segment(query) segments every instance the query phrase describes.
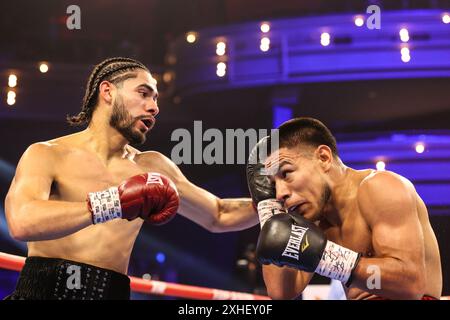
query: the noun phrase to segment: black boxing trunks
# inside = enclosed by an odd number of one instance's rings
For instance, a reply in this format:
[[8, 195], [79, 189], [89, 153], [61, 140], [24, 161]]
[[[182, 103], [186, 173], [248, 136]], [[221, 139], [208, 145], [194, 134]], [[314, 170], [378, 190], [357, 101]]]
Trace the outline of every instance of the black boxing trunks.
[[15, 291], [4, 300], [130, 300], [130, 280], [128, 276], [111, 270], [101, 268], [87, 264], [77, 262], [63, 259], [38, 257], [28, 257], [18, 279]]

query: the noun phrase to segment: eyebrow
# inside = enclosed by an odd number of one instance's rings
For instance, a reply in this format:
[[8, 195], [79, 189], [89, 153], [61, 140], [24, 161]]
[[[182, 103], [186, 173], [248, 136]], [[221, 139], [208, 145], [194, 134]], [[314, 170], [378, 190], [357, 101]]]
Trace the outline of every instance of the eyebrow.
[[283, 160], [279, 165], [280, 168], [284, 166], [285, 165], [293, 165], [293, 163], [289, 161], [285, 160]]
[[138, 86], [138, 88], [144, 88], [150, 91], [151, 92], [155, 93], [155, 98], [158, 98], [159, 95], [157, 91], [151, 86], [147, 84], [143, 83]]
[[[279, 163], [277, 167], [277, 171], [272, 174], [270, 174], [268, 175], [272, 177], [278, 175], [280, 173], [281, 169], [284, 165], [292, 165], [292, 163], [286, 160], [282, 160], [284, 161], [281, 161], [281, 163]], [[271, 171], [270, 167], [268, 170], [269, 171]]]

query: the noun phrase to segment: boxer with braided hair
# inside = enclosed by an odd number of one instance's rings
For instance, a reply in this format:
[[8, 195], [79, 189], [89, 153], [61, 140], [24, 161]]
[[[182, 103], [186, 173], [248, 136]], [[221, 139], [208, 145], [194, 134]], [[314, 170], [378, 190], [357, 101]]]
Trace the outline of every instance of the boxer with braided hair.
[[88, 80], [85, 95], [83, 99], [82, 110], [77, 116], [67, 117], [68, 122], [72, 125], [81, 125], [90, 122], [95, 106], [97, 102], [98, 88], [100, 81], [107, 80], [112, 83], [117, 84], [133, 76], [133, 71], [140, 69], [147, 71], [149, 70], [141, 63], [133, 59], [120, 57], [107, 59], [95, 67]]
[[[9, 299], [129, 299], [130, 289], [127, 268], [134, 242], [144, 221], [157, 225], [170, 221], [177, 212], [212, 232], [240, 230], [254, 225], [259, 222], [250, 199], [220, 199], [207, 191], [192, 184], [172, 161], [158, 152], [151, 151], [141, 152], [129, 144], [143, 144], [159, 113], [157, 83], [147, 68], [140, 61], [120, 57], [108, 59], [95, 66], [87, 82], [87, 86], [80, 114], [66, 117], [71, 125], [87, 125], [86, 129], [76, 133], [31, 145], [24, 153], [17, 167], [16, 173], [5, 201], [6, 215], [11, 236], [15, 239], [28, 242], [28, 256], [15, 290]], [[72, 280], [77, 274], [79, 282]]]

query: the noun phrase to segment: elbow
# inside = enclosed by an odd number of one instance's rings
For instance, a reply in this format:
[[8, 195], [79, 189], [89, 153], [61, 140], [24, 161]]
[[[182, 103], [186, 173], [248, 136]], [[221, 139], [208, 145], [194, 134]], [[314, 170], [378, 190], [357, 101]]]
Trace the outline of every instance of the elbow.
[[421, 287], [417, 286], [410, 286], [409, 288], [405, 288], [403, 292], [402, 293], [402, 299], [407, 300], [421, 300], [425, 293], [425, 292]]
[[222, 224], [221, 223], [219, 219], [213, 221], [209, 224], [206, 227], [207, 230], [213, 233], [223, 233], [229, 231], [231, 231]]
[[267, 291], [268, 296], [274, 300], [292, 300], [298, 298], [299, 296], [303, 291], [304, 290], [296, 290], [299, 288], [292, 286], [281, 286], [279, 285], [271, 286], [266, 283]]
[[9, 233], [11, 237], [12, 238], [17, 241], [21, 241], [23, 242], [27, 241], [28, 237], [27, 233], [25, 232], [25, 228], [15, 225], [10, 225], [9, 228]]
[[243, 228], [236, 224], [231, 223], [227, 221], [228, 222], [225, 222], [219, 218], [210, 223], [206, 228], [209, 231], [213, 233], [218, 233], [233, 232], [242, 230]]
[[426, 287], [426, 280], [424, 274], [426, 273], [417, 271], [410, 274], [408, 281], [401, 286], [400, 286], [402, 291], [401, 294], [401, 299], [410, 300], [421, 300], [425, 293]]
[[412, 300], [421, 300], [425, 293], [426, 288], [425, 284], [425, 280], [423, 275], [419, 275], [415, 277], [415, 281], [414, 281], [406, 288], [405, 293], [407, 299]]
[[22, 221], [21, 221], [16, 217], [12, 218], [10, 217], [7, 221], [9, 234], [11, 238], [15, 240], [24, 242], [28, 240], [28, 235], [26, 231], [27, 228], [23, 225]]
[[268, 295], [271, 299], [276, 300], [292, 300], [297, 298], [297, 297], [301, 294], [292, 290], [285, 290], [282, 288], [269, 288], [268, 286], [267, 291]]
[[220, 227], [215, 224], [216, 223], [212, 223], [210, 224], [206, 226], [205, 225], [205, 229], [212, 233], [220, 233], [222, 232]]
[[289, 296], [285, 295], [283, 292], [275, 290], [268, 290], [268, 296], [273, 300], [288, 300], [290, 299]]
[[222, 233], [226, 232], [219, 227], [213, 226], [207, 229], [207, 230], [211, 232], [212, 233]]
[[215, 217], [209, 220], [208, 224], [204, 227], [209, 231], [213, 233], [222, 233], [226, 232], [235, 231], [233, 227], [228, 222], [227, 224], [226, 219], [224, 219], [223, 213], [219, 212]]

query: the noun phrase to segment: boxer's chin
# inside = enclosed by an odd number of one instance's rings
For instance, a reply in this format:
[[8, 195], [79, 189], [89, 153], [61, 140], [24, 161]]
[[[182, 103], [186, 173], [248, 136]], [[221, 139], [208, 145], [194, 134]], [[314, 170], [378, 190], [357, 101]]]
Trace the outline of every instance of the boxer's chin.
[[309, 210], [307, 210], [303, 213], [303, 217], [308, 220], [312, 222], [315, 222], [321, 219], [322, 215], [322, 212], [316, 208], [309, 208]]
[[133, 125], [125, 127], [119, 130], [125, 138], [130, 144], [140, 145], [146, 142], [146, 132], [142, 132]]

